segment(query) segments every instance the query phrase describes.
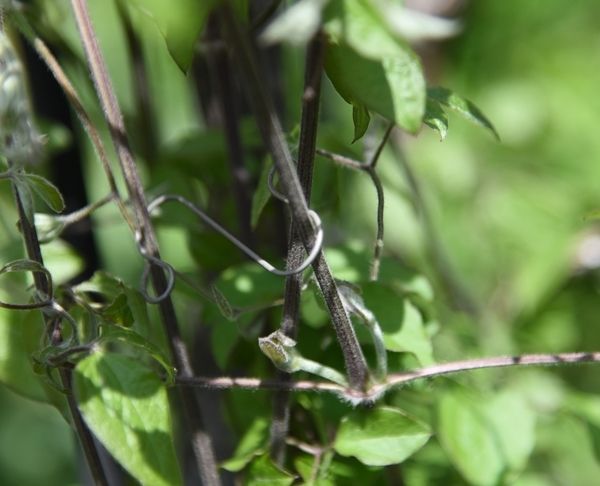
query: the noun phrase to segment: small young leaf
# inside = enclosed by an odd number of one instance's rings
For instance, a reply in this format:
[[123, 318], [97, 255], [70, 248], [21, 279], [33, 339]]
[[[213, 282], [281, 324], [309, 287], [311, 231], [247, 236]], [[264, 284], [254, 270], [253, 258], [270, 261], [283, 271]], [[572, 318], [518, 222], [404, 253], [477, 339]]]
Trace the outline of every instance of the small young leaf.
[[368, 111], [364, 105], [358, 104], [353, 104], [353, 112], [354, 134], [353, 143], [362, 138], [366, 132], [368, 128], [370, 121], [370, 115]]
[[260, 417], [255, 419], [250, 427], [239, 442], [234, 454], [231, 458], [222, 463], [220, 467], [232, 472], [237, 472], [242, 470], [255, 456], [263, 454], [267, 445], [268, 440], [269, 422], [264, 418]]
[[502, 453], [499, 448], [496, 435], [493, 428], [481, 406], [481, 401], [460, 391], [451, 391], [444, 394], [438, 403], [438, 434], [441, 444], [451, 460], [463, 476], [473, 485], [484, 486], [497, 484], [498, 479], [505, 465]]
[[317, 31], [321, 21], [321, 13], [328, 0], [300, 0], [288, 8], [271, 22], [265, 29], [260, 36], [260, 41], [266, 45], [270, 45], [285, 42], [295, 45], [305, 45]]
[[256, 228], [260, 217], [271, 196], [268, 185], [268, 178], [273, 162], [270, 156], [267, 156], [263, 162], [259, 181], [252, 200], [251, 217], [251, 224], [252, 228]]
[[246, 481], [247, 486], [289, 486], [294, 482], [295, 477], [289, 473], [275, 465], [270, 458], [268, 454], [263, 454], [263, 455], [255, 459], [251, 462]]
[[364, 464], [374, 466], [382, 466], [400, 463], [409, 457], [422, 447], [430, 439], [431, 433], [428, 425], [408, 416], [402, 410], [386, 407], [369, 410], [357, 410], [345, 417], [340, 424], [334, 445], [335, 451], [344, 456], [354, 456]]
[[146, 485], [161, 486], [178, 485], [182, 483], [172, 437], [170, 410], [165, 387], [157, 376], [148, 368], [137, 360], [130, 357], [108, 352], [97, 351], [78, 363], [74, 371], [74, 390], [79, 407], [88, 426], [112, 455], [140, 483]]
[[448, 129], [448, 118], [446, 114], [438, 101], [428, 97], [426, 104], [426, 108], [423, 122], [430, 127], [438, 131], [442, 141], [445, 139]]
[[49, 208], [55, 212], [58, 213], [62, 212], [65, 208], [64, 200], [60, 192], [57, 187], [45, 178], [35, 174], [30, 174], [22, 174], [22, 177], [28, 182], [30, 186], [40, 197]]
[[228, 320], [232, 322], [236, 320], [237, 315], [229, 302], [224, 295], [215, 285], [211, 285], [210, 289], [215, 302], [220, 310], [222, 315]]
[[501, 140], [495, 128], [485, 115], [473, 103], [466, 99], [461, 97], [450, 90], [442, 87], [432, 87], [427, 90], [427, 97], [432, 100], [454, 111], [473, 123], [482, 127], [490, 131], [497, 140]]

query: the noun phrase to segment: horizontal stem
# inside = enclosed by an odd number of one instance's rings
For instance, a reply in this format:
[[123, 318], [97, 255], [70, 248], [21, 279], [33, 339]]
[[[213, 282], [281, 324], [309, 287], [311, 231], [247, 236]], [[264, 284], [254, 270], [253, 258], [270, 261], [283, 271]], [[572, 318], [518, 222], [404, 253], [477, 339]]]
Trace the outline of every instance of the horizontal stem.
[[363, 392], [355, 389], [329, 382], [313, 381], [306, 380], [289, 382], [246, 377], [178, 377], [175, 382], [178, 386], [192, 386], [208, 389], [285, 390], [296, 392], [306, 391], [323, 392], [331, 392], [351, 400], [366, 401], [373, 401], [380, 397], [383, 393], [392, 388], [425, 378], [429, 378], [466, 371], [493, 368], [521, 366], [571, 364], [600, 362], [600, 352], [576, 352], [572, 353], [542, 354], [531, 354], [482, 358], [449, 362], [400, 373], [389, 374], [384, 382], [376, 384]]

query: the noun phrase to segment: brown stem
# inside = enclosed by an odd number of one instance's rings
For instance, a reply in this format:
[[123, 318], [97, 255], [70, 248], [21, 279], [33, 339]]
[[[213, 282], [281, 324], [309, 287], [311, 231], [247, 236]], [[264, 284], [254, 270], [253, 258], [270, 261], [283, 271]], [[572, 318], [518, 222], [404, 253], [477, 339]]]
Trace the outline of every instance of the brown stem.
[[[302, 103], [302, 111], [297, 168], [298, 177], [306, 200], [310, 201], [318, 123], [322, 73], [324, 57], [324, 41], [320, 33], [308, 44], [305, 71], [305, 82]], [[290, 402], [289, 391], [279, 391], [274, 394], [273, 403], [273, 413], [270, 434], [270, 442], [271, 456], [279, 465], [283, 465], [285, 457], [285, 442], [289, 426], [289, 414]], [[284, 294], [283, 315], [281, 327], [282, 332], [293, 339], [297, 338], [302, 281], [302, 274], [295, 274], [286, 279]], [[292, 219], [286, 267], [290, 269], [296, 268], [302, 263], [305, 253], [303, 244], [295, 224]], [[278, 372], [279, 378], [283, 380], [291, 380], [291, 375], [283, 372]]]
[[[246, 81], [249, 97], [252, 103], [259, 128], [265, 144], [272, 156], [279, 175], [284, 194], [288, 200], [292, 215], [305, 248], [308, 252], [312, 248], [315, 237], [308, 208], [279, 119], [273, 106], [272, 99], [267, 95], [252, 51], [239, 26], [236, 18], [228, 2], [226, 2], [222, 11], [231, 47], [236, 55]], [[343, 305], [334, 279], [322, 251], [313, 263], [314, 272], [330, 314], [339, 344], [342, 350], [349, 382], [353, 388], [362, 389], [367, 385], [369, 374], [366, 362], [347, 313]]]
[[[71, 3], [89, 67], [119, 161], [136, 217], [136, 227], [140, 231], [145, 252], [155, 258], [160, 259], [157, 239], [149, 216], [142, 184], [129, 145], [121, 111], [89, 16], [86, 0], [72, 0]], [[210, 438], [205, 430], [197, 397], [193, 392], [181, 390], [180, 395], [187, 420], [191, 429], [193, 448], [200, 476], [204, 485], [215, 485], [220, 484], [215, 458]], [[192, 376], [193, 372], [187, 349], [181, 337], [172, 301], [169, 296], [159, 302], [159, 311], [167, 336], [174, 363], [184, 376]], [[162, 293], [166, 287], [166, 278], [161, 268], [153, 264], [151, 271], [151, 276], [156, 294]]]

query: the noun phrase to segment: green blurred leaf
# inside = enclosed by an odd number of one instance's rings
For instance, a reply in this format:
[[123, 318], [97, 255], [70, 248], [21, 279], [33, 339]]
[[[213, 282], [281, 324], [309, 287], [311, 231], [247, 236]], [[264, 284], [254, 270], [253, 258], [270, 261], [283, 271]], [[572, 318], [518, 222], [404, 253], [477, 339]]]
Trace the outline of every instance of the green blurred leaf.
[[28, 182], [31, 187], [51, 210], [57, 213], [62, 212], [65, 208], [64, 200], [58, 188], [47, 179], [38, 175], [29, 173], [21, 175], [21, 177]]
[[365, 0], [334, 0], [326, 10], [327, 21], [324, 27], [331, 41], [326, 54], [325, 66], [327, 74], [338, 92], [348, 103], [364, 105], [368, 109], [376, 112], [412, 133], [416, 133], [421, 126], [425, 108], [425, 83], [420, 62], [412, 50], [404, 43], [395, 38], [369, 2]]
[[256, 228], [260, 217], [271, 196], [271, 195], [268, 185], [268, 178], [273, 162], [271, 157], [267, 156], [264, 160], [262, 165], [260, 178], [255, 192], [252, 199], [251, 218], [251, 222], [252, 228]]
[[461, 97], [447, 88], [439, 87], [433, 87], [427, 89], [427, 97], [440, 105], [445, 106], [454, 111], [473, 123], [486, 129], [498, 140], [500, 140], [498, 133], [492, 124], [479, 108], [467, 99]]
[[101, 310], [100, 313], [106, 320], [112, 323], [128, 327], [132, 325], [134, 321], [134, 318], [130, 308], [129, 308], [127, 296], [123, 293], [121, 293], [108, 305]]
[[28, 181], [21, 177], [13, 177], [13, 182], [16, 189], [17, 196], [23, 209], [24, 214], [26, 218], [29, 223], [34, 224], [34, 204], [32, 191], [31, 186]]
[[351, 413], [342, 420], [335, 439], [334, 448], [341, 455], [355, 457], [364, 464], [374, 466], [382, 466], [401, 463], [422, 447], [430, 438], [431, 432], [427, 424], [407, 416], [402, 410], [386, 407], [369, 410], [358, 410]]
[[48, 269], [57, 285], [67, 282], [81, 273], [84, 268], [84, 262], [80, 255], [69, 244], [60, 239], [56, 239], [42, 246], [42, 251], [45, 267]]
[[282, 42], [286, 42], [295, 45], [303, 45], [307, 43], [319, 29], [322, 11], [328, 0], [300, 0], [287, 8], [272, 21], [260, 35], [260, 39], [265, 45], [270, 45]]
[[484, 486], [496, 484], [505, 466], [504, 458], [498, 442], [499, 439], [482, 406], [482, 401], [475, 396], [471, 396], [461, 391], [450, 391], [442, 395], [438, 403], [438, 437], [444, 449], [452, 462], [464, 477], [472, 484]]
[[266, 418], [259, 417], [254, 420], [249, 428], [240, 440], [232, 457], [221, 464], [221, 467], [229, 471], [234, 472], [240, 471], [258, 455], [263, 454], [268, 443], [269, 423]]
[[174, 60], [183, 72], [187, 72], [191, 64], [198, 39], [200, 34], [211, 11], [217, 3], [217, 0], [173, 0], [166, 2], [162, 0], [126, 0], [152, 18], [156, 23], [164, 38], [169, 51]]
[[97, 351], [78, 363], [74, 371], [74, 388], [79, 407], [88, 426], [112, 455], [139, 482], [146, 485], [178, 485], [182, 483], [172, 437], [170, 410], [165, 387], [157, 376], [147, 367], [133, 358], [109, 352]]
[[234, 310], [229, 302], [221, 291], [213, 284], [210, 288], [215, 302], [221, 313], [226, 319], [233, 322], [237, 319], [237, 314]]
[[447, 115], [438, 101], [429, 97], [428, 96], [426, 103], [425, 115], [424, 116], [423, 123], [436, 130], [440, 133], [441, 140], [443, 141], [446, 137], [448, 130], [448, 119]]
[[294, 482], [295, 477], [289, 473], [275, 465], [268, 454], [263, 454], [251, 462], [246, 480], [246, 484], [249, 486], [286, 486], [290, 485]]
[[362, 138], [366, 132], [369, 126], [370, 120], [370, 115], [367, 109], [363, 105], [357, 104], [353, 104], [353, 112], [354, 134], [353, 143]]

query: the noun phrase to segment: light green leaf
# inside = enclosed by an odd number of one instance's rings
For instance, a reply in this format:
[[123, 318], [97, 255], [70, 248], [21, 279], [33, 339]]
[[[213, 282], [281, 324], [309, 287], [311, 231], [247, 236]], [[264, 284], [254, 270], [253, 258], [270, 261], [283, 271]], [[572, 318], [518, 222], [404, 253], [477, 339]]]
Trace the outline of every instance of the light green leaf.
[[172, 0], [168, 1], [160, 0], [126, 0], [131, 4], [135, 6], [154, 20], [164, 38], [170, 54], [181, 70], [186, 73], [191, 64], [198, 38], [213, 7], [217, 4], [217, 0]]
[[66, 282], [79, 274], [84, 269], [84, 262], [80, 255], [76, 253], [74, 249], [69, 244], [64, 241], [59, 239], [55, 239], [42, 247], [42, 251], [46, 268], [55, 278], [57, 285]]
[[353, 112], [354, 134], [353, 143], [363, 137], [367, 130], [369, 126], [370, 120], [370, 115], [367, 109], [363, 105], [357, 104], [353, 104]]
[[22, 174], [22, 178], [28, 182], [30, 186], [40, 197], [51, 210], [57, 213], [62, 212], [65, 208], [64, 200], [60, 192], [57, 187], [45, 178], [35, 174]]
[[295, 477], [289, 473], [275, 465], [270, 458], [268, 454], [264, 454], [254, 460], [253, 460], [250, 466], [246, 482], [247, 486], [286, 486], [290, 485], [294, 482]]
[[274, 19], [265, 29], [260, 36], [260, 40], [266, 45], [276, 44], [282, 42], [286, 42], [293, 45], [303, 45], [307, 43], [319, 29], [322, 11], [328, 0], [300, 0], [292, 5]]
[[357, 410], [345, 417], [340, 424], [334, 445], [334, 449], [341, 455], [355, 457], [364, 464], [374, 466], [382, 466], [401, 463], [417, 451], [429, 440], [431, 433], [428, 425], [408, 416], [402, 410], [386, 407], [369, 410]]
[[265, 418], [260, 417], [255, 419], [250, 427], [239, 442], [234, 454], [231, 458], [222, 463], [221, 467], [229, 471], [234, 472], [240, 471], [255, 457], [264, 453], [268, 441], [269, 423]]
[[448, 117], [437, 100], [431, 98], [427, 98], [425, 115], [423, 121], [425, 124], [439, 132], [442, 142], [445, 138], [448, 131]]
[[270, 156], [267, 156], [264, 160], [262, 166], [260, 178], [252, 200], [251, 217], [251, 224], [253, 228], [256, 228], [260, 217], [271, 196], [268, 186], [268, 178], [273, 162]]
[[451, 391], [444, 394], [438, 402], [438, 434], [440, 442], [450, 459], [466, 480], [475, 485], [484, 486], [496, 484], [505, 466], [505, 462], [498, 444], [498, 437], [485, 412], [482, 408], [482, 401], [475, 396], [469, 396], [461, 391]]
[[496, 139], [500, 140], [498, 133], [492, 124], [479, 108], [467, 99], [463, 98], [446, 88], [440, 87], [433, 87], [427, 89], [427, 97], [432, 100], [454, 111], [473, 123], [486, 129], [491, 132]]
[[182, 484], [172, 437], [170, 410], [165, 387], [160, 380], [151, 370], [134, 358], [108, 352], [97, 351], [78, 363], [74, 371], [74, 383], [75, 395], [86, 423], [115, 459], [117, 459], [132, 476], [143, 485], [160, 486], [178, 485]]

